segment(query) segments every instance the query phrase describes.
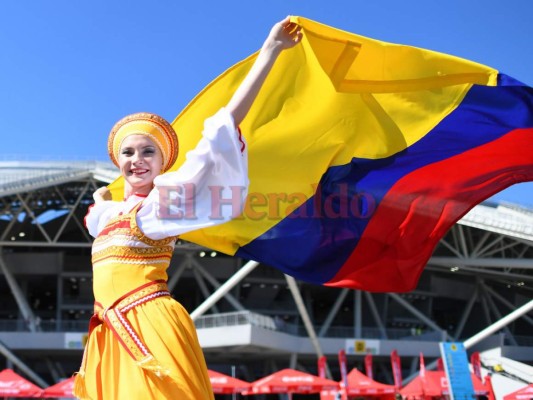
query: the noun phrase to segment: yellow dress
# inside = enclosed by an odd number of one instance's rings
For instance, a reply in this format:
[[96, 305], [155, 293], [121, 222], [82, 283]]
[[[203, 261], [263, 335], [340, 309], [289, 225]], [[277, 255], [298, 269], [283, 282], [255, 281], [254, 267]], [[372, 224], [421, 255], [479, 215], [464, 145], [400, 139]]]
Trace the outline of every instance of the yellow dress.
[[[97, 324], [89, 335], [83, 362], [77, 378], [84, 380], [85, 391], [79, 390], [74, 394], [83, 399], [127, 400], [168, 399], [182, 399], [187, 400], [214, 399], [203, 354], [197, 338], [195, 327], [186, 310], [166, 293], [166, 271], [173, 253], [175, 237], [158, 240], [148, 239], [138, 227], [135, 216], [139, 207], [135, 207], [130, 213], [111, 219], [95, 240], [93, 246], [93, 282], [95, 298], [95, 309], [100, 313]], [[117, 300], [123, 298], [131, 306], [119, 316], [126, 319], [125, 324], [112, 312], [119, 309]], [[139, 341], [149, 354], [141, 354], [135, 341]], [[153, 293], [162, 293], [156, 297]]]
[[[88, 338], [80, 370], [76, 375], [74, 392], [80, 399], [107, 400], [141, 400], [158, 399], [201, 400], [214, 398], [207, 372], [207, 368], [193, 322], [185, 309], [169, 295], [166, 285], [168, 268], [177, 236], [189, 231], [223, 223], [235, 217], [233, 207], [223, 207], [216, 219], [212, 217], [213, 208], [210, 187], [228, 188], [242, 187], [237, 203], [242, 205], [248, 186], [246, 144], [227, 110], [222, 109], [204, 122], [203, 137], [195, 149], [188, 152], [185, 163], [176, 171], [166, 173], [157, 177], [151, 192], [144, 198], [134, 194], [122, 202], [102, 201], [92, 207], [85, 220], [88, 231], [95, 238], [92, 251], [95, 313], [91, 319]], [[177, 213], [161, 219], [160, 200], [168, 188], [195, 187], [190, 203], [184, 202], [173, 205]], [[195, 218], [171, 217], [192, 210]]]

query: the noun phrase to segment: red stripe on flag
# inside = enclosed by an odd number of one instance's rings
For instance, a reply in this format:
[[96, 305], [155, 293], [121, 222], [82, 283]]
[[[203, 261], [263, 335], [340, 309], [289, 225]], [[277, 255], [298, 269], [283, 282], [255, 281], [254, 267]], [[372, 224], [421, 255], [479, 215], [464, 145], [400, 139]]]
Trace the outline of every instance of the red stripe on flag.
[[514, 130], [496, 140], [440, 162], [434, 163], [413, 172], [398, 181], [389, 191], [376, 209], [356, 248], [343, 266], [327, 286], [371, 287], [375, 292], [401, 292], [413, 290], [437, 243], [453, 225], [476, 204], [515, 183], [533, 180], [533, 128]]

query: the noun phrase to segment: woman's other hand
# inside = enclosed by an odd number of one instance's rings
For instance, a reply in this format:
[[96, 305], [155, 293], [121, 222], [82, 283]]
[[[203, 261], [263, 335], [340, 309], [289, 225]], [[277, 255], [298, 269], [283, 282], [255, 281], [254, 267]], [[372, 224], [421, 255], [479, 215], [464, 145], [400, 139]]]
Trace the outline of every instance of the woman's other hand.
[[96, 202], [107, 201], [113, 200], [112, 199], [111, 191], [106, 187], [102, 187], [98, 189], [93, 193], [93, 198]]

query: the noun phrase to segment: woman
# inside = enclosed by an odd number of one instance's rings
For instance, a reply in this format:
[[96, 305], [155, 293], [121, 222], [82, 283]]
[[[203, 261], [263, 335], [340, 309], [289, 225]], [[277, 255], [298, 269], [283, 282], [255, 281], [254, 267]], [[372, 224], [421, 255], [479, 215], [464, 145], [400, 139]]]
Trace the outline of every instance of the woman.
[[[95, 201], [86, 218], [87, 229], [95, 238], [92, 250], [95, 312], [90, 322], [89, 335], [81, 367], [76, 376], [75, 395], [83, 399], [143, 399], [214, 399], [205, 362], [192, 320], [181, 305], [171, 298], [166, 285], [166, 273], [177, 236], [185, 232], [224, 222], [233, 216], [233, 207], [222, 207], [222, 218], [211, 218], [210, 187], [243, 187], [238, 200], [242, 205], [248, 183], [246, 149], [237, 127], [246, 115], [280, 52], [297, 44], [302, 36], [300, 29], [288, 17], [274, 25], [250, 71], [227, 105], [205, 122], [203, 136], [196, 148], [187, 154], [187, 160], [178, 171], [162, 174], [172, 166], [177, 157], [178, 145], [177, 138], [170, 124], [162, 118], [150, 113], [133, 114], [122, 119], [113, 127], [108, 140], [108, 149], [112, 160], [119, 168], [125, 182], [124, 202], [112, 202], [107, 187], [94, 192]], [[190, 188], [194, 196], [184, 195], [184, 187]], [[176, 193], [178, 198], [169, 198]]]

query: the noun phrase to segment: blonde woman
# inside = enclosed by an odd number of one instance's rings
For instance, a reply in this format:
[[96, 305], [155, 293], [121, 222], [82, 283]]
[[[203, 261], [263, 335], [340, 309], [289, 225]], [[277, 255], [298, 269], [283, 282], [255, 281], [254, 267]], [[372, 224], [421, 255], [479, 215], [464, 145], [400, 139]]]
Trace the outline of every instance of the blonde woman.
[[[186, 232], [224, 222], [235, 216], [233, 207], [225, 208], [221, 218], [210, 218], [211, 210], [209, 187], [243, 187], [236, 202], [243, 203], [248, 183], [246, 145], [237, 127], [246, 115], [279, 54], [301, 42], [301, 29], [287, 18], [275, 24], [263, 45], [252, 68], [227, 105], [205, 121], [203, 135], [196, 148], [187, 154], [187, 159], [178, 171], [165, 173], [174, 163], [178, 154], [178, 139], [171, 125], [161, 117], [148, 113], [132, 114], [118, 121], [111, 131], [108, 141], [109, 154], [124, 178], [124, 200], [120, 202], [111, 201], [108, 189], [103, 187], [94, 193], [95, 202], [86, 216], [86, 226], [95, 239], [92, 252], [95, 312], [90, 322], [89, 335], [81, 367], [76, 376], [75, 395], [82, 399], [129, 400], [165, 399], [196, 400], [214, 398], [207, 372], [207, 368], [194, 325], [185, 309], [171, 297], [166, 284], [166, 270], [170, 262], [176, 238]], [[194, 196], [181, 197], [174, 217], [162, 218], [162, 211], [168, 207], [166, 203], [169, 187], [179, 194], [184, 185], [194, 188]], [[194, 218], [183, 218], [185, 210], [194, 206]]]

